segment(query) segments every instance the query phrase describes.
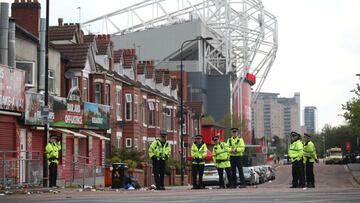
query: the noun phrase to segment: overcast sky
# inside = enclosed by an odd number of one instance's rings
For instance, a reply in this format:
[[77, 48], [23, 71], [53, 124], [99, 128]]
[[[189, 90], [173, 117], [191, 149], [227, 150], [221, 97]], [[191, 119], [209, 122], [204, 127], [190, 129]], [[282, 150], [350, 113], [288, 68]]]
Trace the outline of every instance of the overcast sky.
[[[340, 105], [346, 103], [354, 94], [350, 92], [360, 80], [354, 75], [360, 72], [360, 22], [360, 0], [262, 0], [265, 9], [277, 16], [278, 26], [279, 48], [275, 62], [263, 87], [262, 91], [279, 93], [283, 97], [292, 97], [296, 91], [301, 93], [301, 109], [305, 106], [316, 106], [318, 110], [318, 119], [320, 130], [326, 123], [335, 126], [343, 124], [344, 119], [340, 116], [343, 112]], [[79, 11], [76, 7], [81, 7], [81, 20], [82, 22], [142, 1], [136, 0], [56, 0], [51, 2], [50, 16], [52, 25], [57, 24], [57, 18], [62, 17], [65, 22], [79, 22]], [[41, 0], [43, 11], [43, 18], [45, 15], [45, 0]], [[7, 2], [14, 2], [10, 0], [0, 0]]]

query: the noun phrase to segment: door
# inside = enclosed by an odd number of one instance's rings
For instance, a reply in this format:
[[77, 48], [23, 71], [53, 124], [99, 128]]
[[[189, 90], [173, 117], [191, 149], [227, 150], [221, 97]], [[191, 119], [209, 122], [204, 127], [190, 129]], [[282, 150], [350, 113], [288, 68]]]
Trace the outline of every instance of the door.
[[20, 158], [19, 162], [20, 166], [19, 165], [20, 184], [26, 182], [26, 147], [26, 129], [20, 129], [20, 155], [19, 153]]

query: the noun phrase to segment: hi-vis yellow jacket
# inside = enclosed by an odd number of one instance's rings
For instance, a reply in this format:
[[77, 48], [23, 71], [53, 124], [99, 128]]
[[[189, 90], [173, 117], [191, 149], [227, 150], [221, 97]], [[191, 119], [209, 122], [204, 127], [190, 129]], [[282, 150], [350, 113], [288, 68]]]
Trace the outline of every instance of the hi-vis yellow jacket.
[[303, 150], [304, 154], [303, 157], [304, 155], [304, 162], [305, 164], [307, 160], [308, 160], [313, 163], [317, 158], [315, 146], [313, 142], [311, 141], [307, 141], [309, 142], [305, 143]]
[[[227, 142], [228, 150], [230, 154], [230, 156], [242, 156], [244, 151], [245, 151], [245, 144], [243, 138], [235, 137], [236, 138], [230, 137]], [[236, 148], [236, 151], [234, 152], [232, 152], [233, 147], [234, 148]]]
[[301, 140], [300, 139], [295, 141], [290, 144], [289, 152], [289, 156], [292, 162], [295, 161], [301, 161], [299, 160], [303, 159], [303, 144]]

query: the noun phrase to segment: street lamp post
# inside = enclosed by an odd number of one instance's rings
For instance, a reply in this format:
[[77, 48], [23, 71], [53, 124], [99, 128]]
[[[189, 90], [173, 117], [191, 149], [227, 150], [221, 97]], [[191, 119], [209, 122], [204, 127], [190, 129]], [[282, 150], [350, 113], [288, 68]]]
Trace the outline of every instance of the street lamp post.
[[[45, 75], [44, 80], [45, 78], [44, 95], [44, 106], [47, 110], [48, 106], [48, 78], [49, 66], [48, 68], [49, 60], [48, 56], [49, 50], [49, 40], [48, 36], [49, 28], [49, 9], [50, 5], [49, 4], [49, 0], [46, 0], [46, 24], [45, 43]], [[48, 185], [48, 165], [46, 153], [44, 153], [43, 158], [43, 187], [47, 187]], [[48, 117], [46, 117], [44, 127], [44, 148], [45, 150], [48, 140]]]
[[200, 40], [208, 41], [206, 40], [210, 40], [214, 39], [210, 37], [204, 38], [200, 36], [197, 37], [197, 38], [189, 40], [184, 41], [181, 46], [180, 51], [180, 92], [181, 90], [180, 99], [180, 125], [181, 151], [180, 158], [181, 170], [181, 185], [184, 185], [184, 141], [184, 137], [183, 139], [184, 134], [183, 131], [184, 119], [183, 96], [183, 56], [182, 54], [183, 46], [187, 43]]

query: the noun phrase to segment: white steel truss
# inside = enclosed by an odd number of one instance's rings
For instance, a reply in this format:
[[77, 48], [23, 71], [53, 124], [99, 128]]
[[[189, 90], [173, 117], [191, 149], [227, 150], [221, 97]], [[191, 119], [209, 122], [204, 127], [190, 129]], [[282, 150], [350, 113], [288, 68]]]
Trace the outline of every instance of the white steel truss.
[[[82, 23], [82, 28], [87, 29], [91, 24], [91, 29], [103, 27], [108, 34], [124, 34], [174, 24], [200, 19], [214, 39], [210, 42], [212, 49], [207, 49], [205, 55], [204, 63], [207, 68], [212, 68], [223, 73], [227, 73], [231, 72], [238, 76], [234, 86], [241, 84], [247, 73], [251, 73], [255, 75], [258, 80], [255, 89], [252, 100], [255, 101], [260, 90], [265, 80], [276, 57], [278, 41], [277, 37], [277, 21], [275, 16], [269, 12], [265, 10], [260, 0], [146, 0]], [[223, 66], [223, 71], [220, 71], [219, 63]]]

